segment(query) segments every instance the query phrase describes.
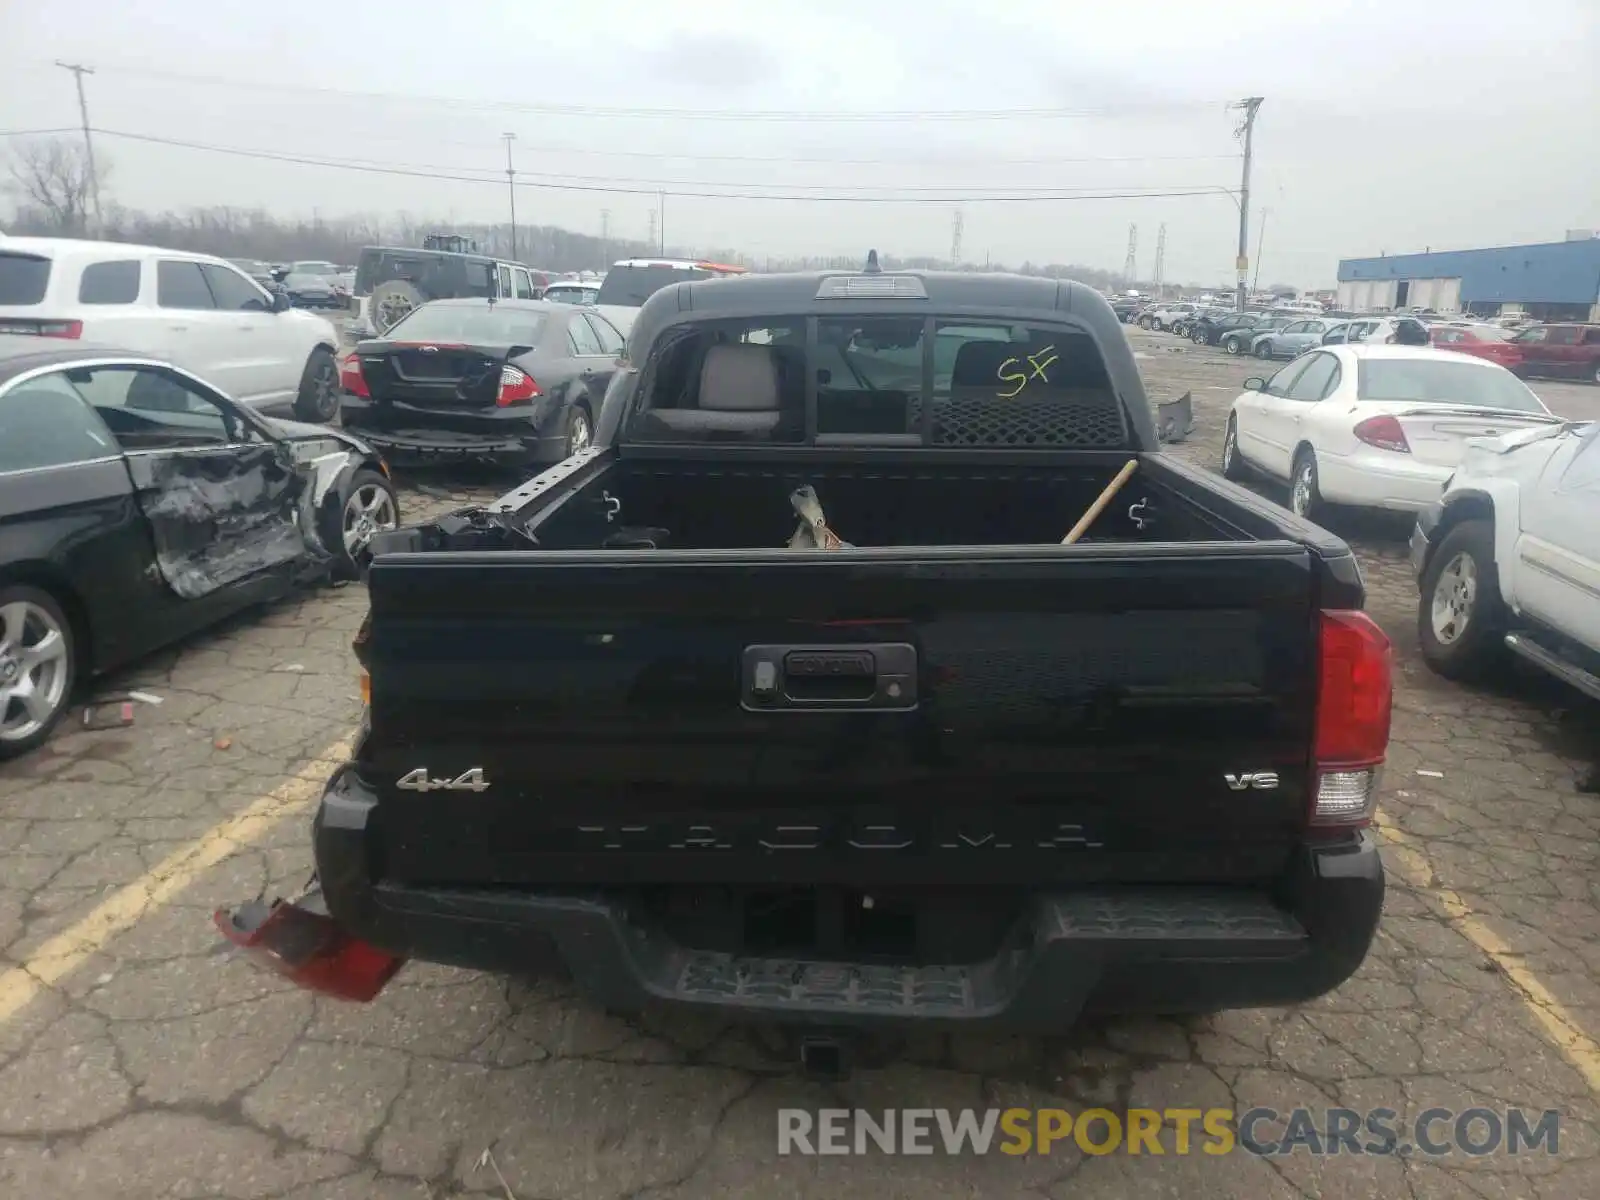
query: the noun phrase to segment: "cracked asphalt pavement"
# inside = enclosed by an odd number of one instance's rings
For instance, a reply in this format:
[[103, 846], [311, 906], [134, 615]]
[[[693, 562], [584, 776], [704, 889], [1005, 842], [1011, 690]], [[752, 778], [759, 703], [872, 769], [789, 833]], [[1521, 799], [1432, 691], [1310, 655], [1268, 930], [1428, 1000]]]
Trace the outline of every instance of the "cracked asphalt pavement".
[[[369, 1007], [341, 1004], [296, 991], [223, 949], [208, 917], [218, 903], [296, 891], [309, 875], [308, 806], [325, 771], [316, 761], [354, 728], [360, 703], [349, 643], [365, 607], [361, 588], [323, 589], [231, 622], [100, 687], [157, 694], [126, 730], [62, 733], [41, 754], [0, 768], [0, 972], [53, 955], [58, 969], [0, 997], [0, 1195], [46, 1200], [86, 1197], [535, 1198], [884, 1196], [939, 1197], [1462, 1197], [1574, 1200], [1600, 1195], [1594, 1039], [1600, 1036], [1600, 798], [1578, 789], [1600, 746], [1597, 713], [1554, 685], [1532, 677], [1484, 691], [1433, 678], [1415, 653], [1415, 589], [1404, 556], [1405, 523], [1352, 518], [1334, 523], [1360, 553], [1373, 611], [1400, 649], [1393, 739], [1382, 805], [1391, 881], [1381, 933], [1361, 972], [1333, 995], [1296, 1009], [1235, 1012], [1187, 1021], [1105, 1019], [1048, 1040], [914, 1034], [871, 1041], [856, 1074], [842, 1085], [808, 1082], [767, 1034], [672, 1011], [626, 1020], [592, 1009], [560, 982], [531, 984], [412, 964]], [[776, 1110], [783, 1107], [1247, 1108], [1389, 1107], [1407, 1118], [1430, 1106], [1559, 1109], [1560, 1153], [1445, 1157], [1086, 1156], [1064, 1141], [1047, 1157], [779, 1157]], [[1154, 400], [1194, 392], [1198, 428], [1178, 453], [1214, 469], [1229, 401], [1257, 364], [1137, 331], [1130, 334]], [[184, 849], [269, 795], [291, 814], [187, 860]], [[499, 491], [488, 480], [403, 490], [407, 520]], [[1535, 384], [1557, 412], [1600, 417], [1600, 388]], [[122, 915], [80, 945], [61, 937], [111, 902]], [[206, 869], [149, 884], [177, 860]]]

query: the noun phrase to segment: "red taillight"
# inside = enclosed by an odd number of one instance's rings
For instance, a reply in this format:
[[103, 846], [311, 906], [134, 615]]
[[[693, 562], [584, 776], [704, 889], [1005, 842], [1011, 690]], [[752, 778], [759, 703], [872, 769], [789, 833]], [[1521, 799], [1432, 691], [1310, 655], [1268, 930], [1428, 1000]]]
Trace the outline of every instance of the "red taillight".
[[358, 397], [370, 398], [370, 392], [364, 376], [359, 356], [352, 352], [341, 361], [339, 371], [340, 384], [344, 391]]
[[81, 338], [84, 324], [79, 320], [17, 319], [0, 319], [0, 334], [23, 335], [77, 340]]
[[1314, 742], [1316, 789], [1309, 822], [1321, 826], [1362, 827], [1370, 822], [1377, 795], [1378, 775], [1389, 741], [1392, 706], [1392, 645], [1383, 630], [1362, 611], [1325, 611], [1320, 614], [1320, 675]]
[[231, 943], [245, 951], [254, 961], [308, 990], [346, 1000], [361, 1002], [373, 1000], [406, 960], [347, 935], [331, 917], [280, 900], [269, 906], [253, 900], [233, 912], [217, 909], [213, 923]]
[[496, 401], [497, 406], [504, 407], [533, 400], [542, 394], [535, 380], [530, 376], [518, 368], [509, 365], [502, 367], [499, 388]]
[[1402, 426], [1397, 418], [1391, 415], [1380, 415], [1363, 420], [1354, 427], [1353, 433], [1358, 440], [1374, 447], [1398, 453], [1412, 453]]

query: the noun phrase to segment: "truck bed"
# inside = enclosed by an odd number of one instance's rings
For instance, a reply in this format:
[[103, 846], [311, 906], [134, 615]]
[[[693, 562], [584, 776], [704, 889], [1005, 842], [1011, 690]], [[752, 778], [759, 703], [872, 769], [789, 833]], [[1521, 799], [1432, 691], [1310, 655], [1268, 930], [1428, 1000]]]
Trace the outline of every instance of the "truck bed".
[[[978, 463], [937, 466], [889, 453], [861, 463], [812, 463], [776, 455], [759, 460], [628, 457], [614, 462], [547, 507], [529, 494], [526, 526], [548, 549], [596, 549], [636, 545], [644, 538], [660, 549], [719, 550], [783, 547], [798, 523], [788, 497], [800, 485], [814, 487], [834, 531], [856, 547], [1034, 546], [1057, 545], [1131, 456], [1088, 453], [1043, 465]], [[1087, 540], [1139, 543], [1252, 540], [1246, 529], [1253, 524], [1262, 536], [1277, 536], [1242, 510], [1227, 511], [1213, 494], [1192, 487], [1159, 456], [1150, 455], [1086, 533]], [[525, 502], [515, 492], [505, 503], [512, 508]]]

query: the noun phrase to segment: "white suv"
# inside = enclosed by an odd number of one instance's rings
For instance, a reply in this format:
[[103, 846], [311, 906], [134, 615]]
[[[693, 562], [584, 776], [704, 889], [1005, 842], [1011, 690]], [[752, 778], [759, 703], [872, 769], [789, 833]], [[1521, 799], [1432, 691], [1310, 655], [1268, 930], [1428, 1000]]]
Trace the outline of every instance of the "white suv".
[[1185, 302], [1162, 304], [1140, 317], [1139, 323], [1143, 328], [1169, 332], [1173, 323], [1183, 317], [1192, 315], [1198, 309], [1195, 304]]
[[327, 319], [289, 307], [288, 295], [273, 295], [224, 259], [189, 252], [102, 241], [0, 236], [0, 335], [10, 333], [83, 340], [166, 359], [193, 372], [242, 403], [258, 407], [292, 404], [298, 419], [326, 423], [338, 413], [339, 389], [335, 357], [339, 334]]

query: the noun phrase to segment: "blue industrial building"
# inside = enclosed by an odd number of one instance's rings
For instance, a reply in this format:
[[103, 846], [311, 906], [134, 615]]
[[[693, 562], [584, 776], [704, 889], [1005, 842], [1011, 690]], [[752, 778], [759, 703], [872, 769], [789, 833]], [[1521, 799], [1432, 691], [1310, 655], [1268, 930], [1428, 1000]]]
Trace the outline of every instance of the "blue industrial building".
[[1338, 269], [1338, 307], [1356, 311], [1428, 307], [1440, 312], [1465, 311], [1484, 316], [1521, 312], [1542, 320], [1600, 321], [1600, 238], [1576, 230], [1566, 241], [1470, 250], [1405, 254], [1342, 260]]

